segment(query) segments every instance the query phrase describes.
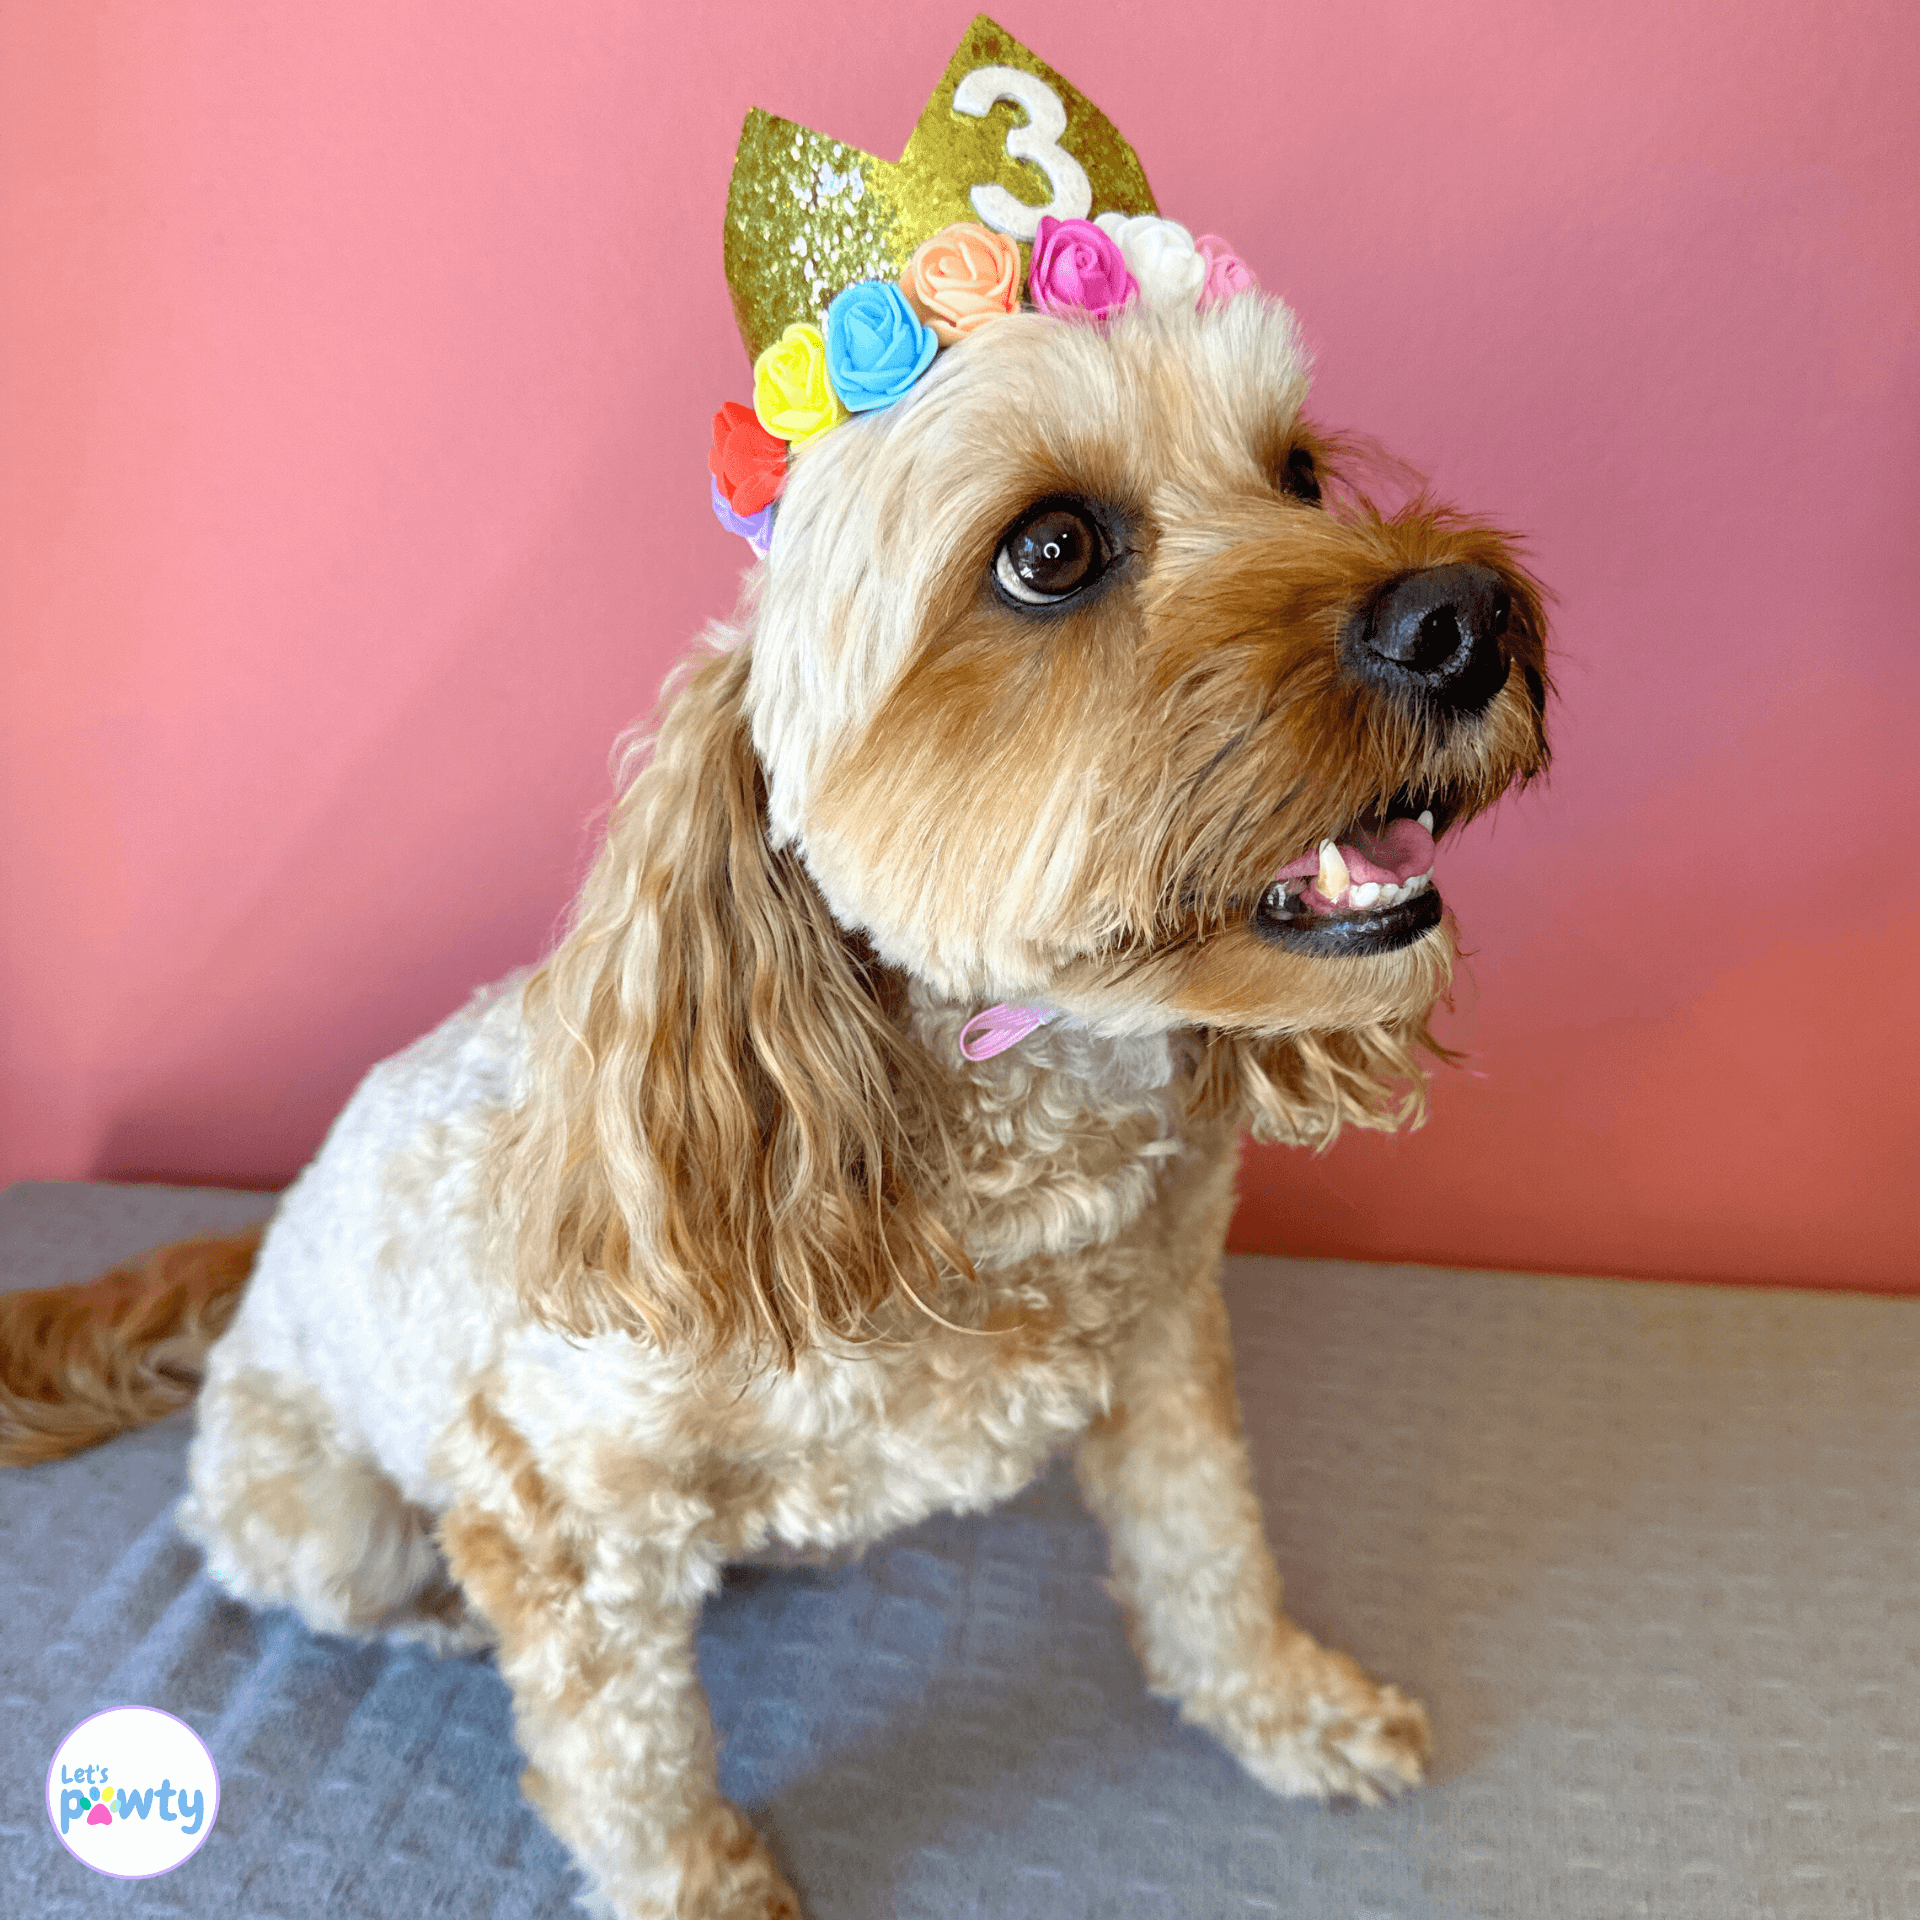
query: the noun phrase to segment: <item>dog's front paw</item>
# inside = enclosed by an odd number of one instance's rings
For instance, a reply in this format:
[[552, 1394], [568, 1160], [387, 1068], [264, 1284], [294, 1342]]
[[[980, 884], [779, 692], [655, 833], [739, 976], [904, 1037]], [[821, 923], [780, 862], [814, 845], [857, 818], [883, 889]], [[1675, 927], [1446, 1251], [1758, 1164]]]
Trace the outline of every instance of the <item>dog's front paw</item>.
[[1376, 1683], [1350, 1658], [1322, 1647], [1302, 1633], [1278, 1647], [1250, 1688], [1217, 1711], [1201, 1716], [1257, 1780], [1278, 1794], [1322, 1799], [1349, 1798], [1373, 1806], [1420, 1782], [1432, 1747], [1426, 1710], [1392, 1686]]
[[720, 1800], [694, 1832], [684, 1838], [680, 1850], [685, 1872], [678, 1913], [701, 1920], [803, 1920], [800, 1902], [748, 1820], [729, 1803]]
[[727, 1801], [715, 1799], [674, 1837], [669, 1846], [670, 1865], [655, 1857], [603, 1873], [577, 1899], [593, 1920], [804, 1920], [800, 1901], [747, 1819]]

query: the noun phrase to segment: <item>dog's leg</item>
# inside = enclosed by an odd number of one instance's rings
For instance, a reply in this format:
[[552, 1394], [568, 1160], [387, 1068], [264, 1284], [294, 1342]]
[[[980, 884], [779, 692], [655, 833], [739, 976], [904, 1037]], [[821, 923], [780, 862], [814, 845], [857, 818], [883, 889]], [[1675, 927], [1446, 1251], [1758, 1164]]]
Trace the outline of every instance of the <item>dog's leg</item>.
[[588, 1908], [606, 1920], [800, 1920], [799, 1903], [745, 1817], [718, 1793], [713, 1732], [695, 1664], [695, 1631], [700, 1605], [717, 1575], [713, 1561], [696, 1552], [623, 1538], [617, 1543], [574, 1527], [529, 1467], [497, 1512], [470, 1502], [454, 1507], [441, 1527], [449, 1566], [499, 1636], [498, 1666], [512, 1689], [518, 1738], [529, 1760], [522, 1787], [589, 1877]]
[[487, 1643], [486, 1627], [467, 1610], [434, 1545], [431, 1516], [413, 1504], [373, 1461], [341, 1446], [323, 1402], [297, 1379], [233, 1364], [223, 1340], [202, 1393], [189, 1463], [189, 1492], [176, 1513], [182, 1530], [205, 1549], [208, 1573], [229, 1594], [257, 1605], [290, 1604], [316, 1632], [424, 1642], [437, 1653], [469, 1652]]
[[1109, 1532], [1115, 1576], [1151, 1686], [1179, 1702], [1186, 1717], [1208, 1728], [1272, 1791], [1289, 1794], [1351, 1797], [1370, 1803], [1420, 1780], [1430, 1741], [1425, 1712], [1395, 1688], [1374, 1683], [1350, 1658], [1321, 1646], [1281, 1612], [1281, 1589], [1252, 1487], [1240, 1421], [1226, 1317], [1213, 1266], [1145, 1317], [1121, 1365], [1114, 1410], [1083, 1437], [1075, 1459], [1081, 1489]]

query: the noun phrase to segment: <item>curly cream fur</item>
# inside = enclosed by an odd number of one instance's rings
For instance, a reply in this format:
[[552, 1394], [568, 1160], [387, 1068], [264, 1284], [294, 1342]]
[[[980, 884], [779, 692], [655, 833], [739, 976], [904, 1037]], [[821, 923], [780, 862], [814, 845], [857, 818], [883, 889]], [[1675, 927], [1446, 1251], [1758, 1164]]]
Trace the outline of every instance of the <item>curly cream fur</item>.
[[[651, 757], [625, 790], [567, 936], [541, 972], [493, 991], [367, 1079], [273, 1222], [241, 1308], [210, 1360], [183, 1519], [235, 1594], [294, 1605], [323, 1630], [417, 1634], [448, 1648], [490, 1639], [512, 1689], [529, 1793], [586, 1870], [594, 1911], [628, 1920], [797, 1915], [797, 1898], [744, 1819], [721, 1799], [693, 1644], [699, 1608], [731, 1559], [852, 1548], [931, 1512], [999, 1501], [1065, 1449], [1102, 1521], [1146, 1676], [1276, 1791], [1372, 1800], [1418, 1780], [1429, 1739], [1422, 1711], [1287, 1620], [1244, 1456], [1217, 1273], [1243, 1128], [1307, 1145], [1418, 1113], [1428, 1011], [1450, 976], [1450, 928], [1370, 959], [1316, 960], [1262, 939], [1250, 913], [1276, 866], [1413, 781], [1443, 788], [1463, 816], [1545, 764], [1540, 598], [1498, 534], [1435, 508], [1317, 510], [1275, 487], [1281, 461], [1303, 442], [1304, 366], [1286, 309], [1251, 294], [1208, 316], [1131, 315], [1107, 330], [1020, 315], [949, 351], [908, 401], [845, 425], [800, 456], [737, 625], [673, 682]], [[1453, 725], [1395, 709], [1341, 675], [1340, 622], [1399, 572], [1464, 558], [1500, 568], [1515, 600], [1509, 680], [1483, 715]], [[1114, 502], [1133, 532], [1110, 587], [1078, 612], [1036, 624], [985, 585], [997, 539], [1025, 503], [1067, 487]], [[956, 1046], [968, 1015], [992, 999], [1044, 1001], [1058, 1016], [1011, 1053], [970, 1064]]]

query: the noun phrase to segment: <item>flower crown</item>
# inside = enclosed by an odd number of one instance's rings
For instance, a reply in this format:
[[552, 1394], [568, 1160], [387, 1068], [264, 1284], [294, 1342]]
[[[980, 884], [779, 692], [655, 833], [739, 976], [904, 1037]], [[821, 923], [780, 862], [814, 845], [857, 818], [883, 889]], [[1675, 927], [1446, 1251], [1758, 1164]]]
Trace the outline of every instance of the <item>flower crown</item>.
[[[1107, 320], [1137, 300], [1149, 308], [1211, 306], [1256, 283], [1252, 272], [1224, 241], [1159, 217], [1139, 161], [1108, 119], [1057, 73], [983, 15], [974, 19], [898, 163], [880, 161], [755, 109], [747, 118], [729, 195], [725, 258], [737, 319], [754, 364], [752, 406], [728, 401], [714, 416], [710, 461], [712, 505], [722, 524], [764, 555], [793, 454], [857, 413], [893, 405], [919, 381], [940, 351], [1021, 308]], [[1040, 205], [1008, 189], [1043, 183], [1052, 197]]]

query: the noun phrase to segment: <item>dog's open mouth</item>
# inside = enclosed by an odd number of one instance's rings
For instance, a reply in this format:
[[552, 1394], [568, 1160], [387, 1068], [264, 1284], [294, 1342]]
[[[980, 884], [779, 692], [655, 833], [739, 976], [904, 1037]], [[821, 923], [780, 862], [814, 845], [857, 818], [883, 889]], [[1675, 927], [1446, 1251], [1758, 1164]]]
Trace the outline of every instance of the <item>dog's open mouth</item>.
[[1280, 869], [1256, 909], [1254, 929], [1287, 949], [1320, 958], [1384, 954], [1413, 943], [1440, 921], [1443, 903], [1432, 883], [1436, 830], [1445, 830], [1431, 806], [1404, 810], [1399, 802], [1378, 815], [1366, 816]]

